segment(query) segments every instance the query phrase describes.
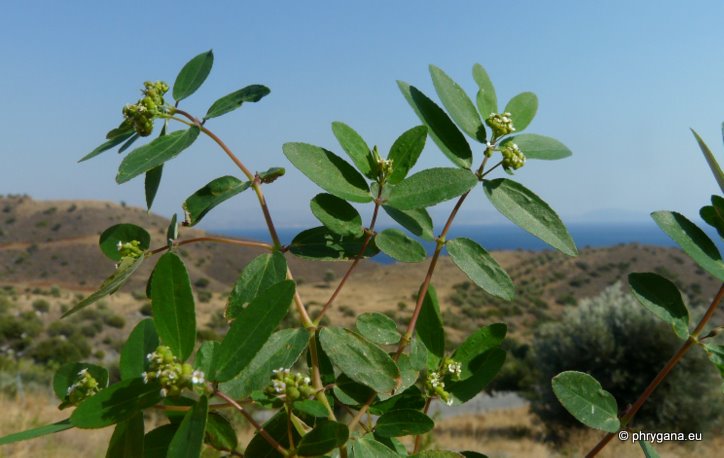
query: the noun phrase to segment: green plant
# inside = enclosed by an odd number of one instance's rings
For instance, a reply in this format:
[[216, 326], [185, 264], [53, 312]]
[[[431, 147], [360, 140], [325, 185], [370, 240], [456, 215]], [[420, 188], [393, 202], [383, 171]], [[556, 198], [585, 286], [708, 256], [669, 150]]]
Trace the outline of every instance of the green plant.
[[[253, 84], [216, 100], [201, 119], [179, 108], [180, 103], [198, 89], [212, 69], [212, 51], [195, 56], [180, 70], [167, 100], [168, 84], [146, 81], [141, 99], [123, 108], [124, 121], [107, 134], [107, 141], [84, 157], [84, 161], [119, 146], [122, 153], [140, 138], [152, 135], [156, 121], [164, 123], [158, 137], [124, 155], [115, 180], [120, 184], [144, 174], [147, 205], [152, 206], [165, 164], [191, 146], [202, 133], [216, 143], [241, 172], [241, 178], [229, 175], [214, 179], [184, 200], [184, 226], [194, 226], [219, 203], [251, 189], [258, 200], [271, 241], [252, 241], [221, 237], [181, 238], [175, 215], [167, 230], [164, 245], [152, 249], [148, 231], [132, 224], [116, 224], [100, 234], [100, 249], [117, 268], [97, 290], [63, 314], [69, 316], [119, 289], [144, 263], [159, 256], [147, 286], [153, 316], [138, 323], [120, 349], [120, 381], [108, 385], [108, 370], [93, 364], [73, 363], [59, 368], [53, 383], [63, 407], [77, 405], [66, 421], [0, 438], [0, 445], [72, 428], [99, 428], [115, 425], [107, 456], [143, 456], [145, 445], [167, 456], [199, 456], [204, 446], [240, 455], [232, 425], [216, 409], [230, 406], [239, 411], [258, 432], [244, 450], [244, 456], [318, 456], [335, 451], [341, 456], [462, 456], [456, 452], [421, 452], [423, 436], [435, 427], [426, 411], [436, 397], [449, 404], [466, 402], [486, 388], [503, 364], [505, 353], [501, 346], [508, 328], [500, 322], [477, 329], [450, 353], [446, 352], [446, 337], [432, 277], [443, 249], [472, 282], [495, 297], [510, 301], [516, 293], [510, 277], [485, 249], [469, 238], [446, 239], [458, 211], [477, 187], [497, 210], [512, 221], [570, 257], [578, 252], [560, 218], [539, 196], [511, 178], [490, 178], [493, 171], [512, 174], [530, 159], [559, 159], [572, 154], [563, 144], [549, 137], [521, 132], [530, 124], [537, 110], [537, 97], [529, 91], [516, 95], [499, 111], [495, 90], [482, 65], [472, 67], [478, 89], [475, 104], [453, 80], [436, 66], [429, 69], [444, 110], [414, 86], [399, 81], [400, 91], [423, 123], [404, 132], [394, 143], [385, 159], [347, 124], [333, 122], [332, 130], [352, 164], [323, 147], [302, 143], [283, 144], [285, 158], [326, 192], [313, 197], [310, 210], [323, 225], [302, 231], [286, 246], [279, 238], [262, 189], [285, 175], [282, 167], [253, 173], [208, 126], [208, 121], [266, 97], [270, 89]], [[428, 258], [419, 238], [436, 242], [410, 314], [390, 312], [401, 324], [382, 313], [357, 313], [353, 330], [326, 324], [326, 314], [360, 261], [381, 252], [401, 262], [423, 262]], [[208, 242], [267, 250], [244, 267], [228, 298], [224, 318], [231, 323], [222, 341], [198, 343], [194, 296], [180, 246], [199, 242]], [[298, 292], [285, 254], [321, 261], [352, 260], [328, 299], [313, 316]], [[453, 165], [410, 173], [424, 147], [428, 134]], [[455, 199], [456, 204], [437, 232], [426, 208]], [[152, 408], [167, 414], [171, 422], [145, 433], [142, 411]], [[403, 228], [376, 230], [379, 211], [384, 211]], [[261, 426], [248, 408], [248, 403], [275, 413]], [[352, 202], [372, 206], [372, 218], [366, 226]], [[278, 330], [292, 306], [295, 326]], [[407, 450], [397, 437], [417, 436], [412, 450]], [[474, 154], [465, 134], [479, 145]], [[171, 123], [183, 125], [181, 130], [170, 131]]]
[[[693, 374], [690, 359], [682, 363], [683, 357], [695, 346], [701, 348], [724, 378], [724, 345], [715, 339], [724, 326], [708, 326], [724, 294], [723, 283], [692, 331], [690, 325], [690, 313], [677, 286], [663, 275], [672, 276], [664, 266], [657, 266], [654, 273], [633, 273], [628, 276], [629, 285], [635, 298], [648, 312], [669, 325], [676, 337], [684, 341], [675, 352], [668, 344], [667, 349], [674, 354], [664, 364], [652, 351], [648, 354], [638, 351], [627, 356], [632, 361], [628, 364], [639, 364], [661, 368], [635, 400], [626, 393], [618, 398], [632, 404], [619, 416], [617, 396], [605, 390], [603, 386], [614, 390], [619, 387], [615, 380], [608, 380], [609, 374], [599, 374], [596, 378], [590, 374], [573, 370], [564, 371], [552, 378], [552, 391], [565, 409], [584, 425], [608, 432], [585, 456], [594, 457], [617, 435], [621, 441], [631, 437], [638, 442], [647, 457], [658, 456], [650, 442], [635, 439], [627, 430], [638, 413], [642, 411], [642, 421], [646, 421], [646, 411], [642, 409], [647, 401], [667, 380], [681, 390], [680, 377], [684, 377], [687, 393], [702, 394], [702, 374]], [[655, 211], [651, 215], [657, 225], [673, 240], [703, 269], [715, 278], [724, 282], [724, 262], [718, 249], [706, 233], [682, 214], [670, 211]], [[724, 197], [713, 195], [711, 199], [712, 204], [701, 208], [700, 217], [724, 238]], [[713, 154], [700, 136], [691, 130], [721, 189], [724, 193], [724, 175]], [[688, 417], [680, 412], [673, 412], [673, 417], [681, 416], [686, 429], [698, 428], [711, 415], [706, 408], [702, 408]], [[650, 328], [633, 331], [642, 341], [645, 334], [651, 335], [656, 328]], [[665, 392], [662, 396], [669, 405], [678, 397]], [[616, 335], [616, 344], [620, 344], [621, 336]], [[684, 375], [675, 371], [683, 366]], [[658, 412], [665, 407], [649, 409]], [[549, 401], [545, 409], [552, 409]], [[698, 377], [692, 383], [691, 377]]]

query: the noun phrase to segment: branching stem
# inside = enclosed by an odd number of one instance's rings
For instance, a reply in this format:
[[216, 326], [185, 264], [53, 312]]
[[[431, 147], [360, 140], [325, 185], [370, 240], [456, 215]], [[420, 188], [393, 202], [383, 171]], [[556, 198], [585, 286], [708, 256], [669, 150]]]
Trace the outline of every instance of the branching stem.
[[[233, 245], [239, 246], [260, 248], [268, 250], [273, 250], [273, 246], [262, 242], [242, 240], [230, 238], [213, 236], [205, 236], [203, 237], [197, 237], [176, 242], [172, 245], [179, 246], [202, 242], [212, 242]], [[149, 254], [154, 255], [170, 249], [166, 246], [157, 248], [149, 252]]]

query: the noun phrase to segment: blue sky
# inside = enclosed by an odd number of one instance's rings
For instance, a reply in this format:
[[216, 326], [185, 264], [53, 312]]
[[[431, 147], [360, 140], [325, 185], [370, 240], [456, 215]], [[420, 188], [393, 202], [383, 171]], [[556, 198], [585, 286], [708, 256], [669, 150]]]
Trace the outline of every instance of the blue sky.
[[[162, 79], [172, 82], [181, 66], [193, 56], [213, 47], [216, 64], [205, 86], [182, 106], [201, 115], [215, 98], [252, 83], [266, 84], [273, 91], [265, 100], [208, 123], [254, 171], [274, 166], [287, 167], [287, 176], [265, 189], [274, 217], [281, 226], [314, 224], [307, 202], [320, 190], [292, 169], [280, 151], [283, 142], [300, 141], [321, 145], [343, 155], [330, 130], [331, 121], [346, 121], [385, 153], [400, 133], [420, 123], [397, 89], [396, 80], [405, 80], [434, 97], [427, 64], [439, 66], [472, 94], [476, 87], [470, 71], [476, 61], [487, 67], [502, 103], [521, 91], [532, 90], [540, 99], [539, 114], [527, 130], [555, 137], [571, 147], [573, 158], [554, 162], [530, 161], [516, 178], [549, 202], [566, 221], [644, 221], [652, 210], [672, 209], [693, 217], [718, 189], [688, 129], [695, 127], [715, 151], [722, 153], [720, 125], [724, 118], [724, 2], [638, 1], [427, 1], [207, 2], [171, 2], [5, 1], [0, 19], [1, 160], [0, 193], [27, 193], [38, 199], [101, 199], [143, 206], [143, 179], [116, 186], [114, 178], [120, 159], [114, 151], [79, 165], [75, 161], [103, 141], [105, 132], [119, 123], [122, 105], [136, 100], [143, 81]], [[154, 212], [170, 217], [189, 194], [217, 176], [236, 173], [229, 160], [205, 138], [167, 166]], [[252, 193], [245, 193], [215, 210], [203, 224], [208, 228], [255, 226], [262, 220]], [[460, 216], [460, 223], [500, 222], [482, 193], [477, 191]], [[430, 141], [417, 168], [451, 165]], [[443, 205], [432, 213], [439, 222], [449, 206]]]

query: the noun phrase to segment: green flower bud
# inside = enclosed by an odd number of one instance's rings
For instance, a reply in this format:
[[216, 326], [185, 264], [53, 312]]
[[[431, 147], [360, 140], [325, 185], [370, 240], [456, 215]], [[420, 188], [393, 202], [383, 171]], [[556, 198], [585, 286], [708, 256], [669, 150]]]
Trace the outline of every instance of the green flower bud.
[[506, 112], [501, 114], [493, 113], [486, 119], [486, 124], [491, 128], [493, 132], [493, 136], [496, 138], [512, 133], [516, 130], [513, 125], [510, 113]]
[[525, 164], [526, 158], [517, 145], [513, 143], [509, 143], [502, 148], [501, 152], [503, 156], [503, 160], [502, 165], [507, 170], [516, 170], [520, 168]]

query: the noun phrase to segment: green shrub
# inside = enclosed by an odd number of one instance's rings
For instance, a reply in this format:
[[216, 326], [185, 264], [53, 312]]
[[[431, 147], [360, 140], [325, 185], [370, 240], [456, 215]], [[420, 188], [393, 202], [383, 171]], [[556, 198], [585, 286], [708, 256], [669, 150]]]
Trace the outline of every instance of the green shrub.
[[50, 310], [50, 304], [47, 300], [41, 299], [40, 299], [33, 301], [32, 306], [34, 310], [40, 313], [46, 313]]

